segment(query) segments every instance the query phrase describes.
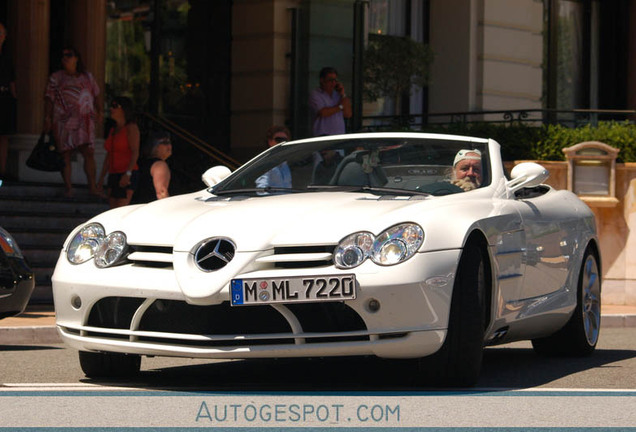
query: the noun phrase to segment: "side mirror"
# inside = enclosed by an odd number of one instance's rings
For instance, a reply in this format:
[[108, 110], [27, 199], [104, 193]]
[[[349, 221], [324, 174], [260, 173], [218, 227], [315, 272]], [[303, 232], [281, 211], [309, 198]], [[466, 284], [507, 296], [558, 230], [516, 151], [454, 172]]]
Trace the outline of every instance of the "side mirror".
[[225, 166], [215, 166], [208, 169], [202, 176], [202, 180], [209, 188], [217, 184], [226, 178], [231, 174], [231, 170]]
[[526, 162], [516, 165], [511, 172], [511, 180], [507, 182], [507, 186], [514, 194], [514, 192], [523, 188], [528, 188], [540, 185], [549, 177], [549, 171], [542, 166], [538, 164], [530, 162]]

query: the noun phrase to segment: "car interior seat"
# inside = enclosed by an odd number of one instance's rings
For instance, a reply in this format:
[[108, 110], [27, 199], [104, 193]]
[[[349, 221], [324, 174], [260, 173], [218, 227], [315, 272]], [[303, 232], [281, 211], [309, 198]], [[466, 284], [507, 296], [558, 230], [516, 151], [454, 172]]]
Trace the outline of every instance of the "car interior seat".
[[365, 172], [363, 166], [364, 156], [370, 156], [371, 152], [364, 150], [360, 150], [352, 153], [344, 158], [340, 163], [329, 184], [336, 185], [361, 186], [367, 185], [370, 186], [384, 186], [388, 181], [386, 176], [383, 171], [381, 166], [377, 165], [373, 166], [371, 172]]

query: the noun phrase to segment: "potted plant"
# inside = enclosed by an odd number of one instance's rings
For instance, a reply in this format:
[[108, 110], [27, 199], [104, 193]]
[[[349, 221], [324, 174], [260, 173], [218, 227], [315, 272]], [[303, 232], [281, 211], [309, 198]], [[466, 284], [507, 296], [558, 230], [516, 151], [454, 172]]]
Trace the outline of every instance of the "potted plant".
[[384, 97], [391, 97], [395, 102], [398, 115], [399, 114], [400, 100], [412, 94], [415, 88], [427, 86], [430, 78], [430, 65], [433, 59], [433, 55], [428, 45], [414, 40], [409, 37], [388, 35], [370, 34], [368, 45], [365, 51], [364, 62], [364, 75], [363, 94], [366, 101], [373, 102]]

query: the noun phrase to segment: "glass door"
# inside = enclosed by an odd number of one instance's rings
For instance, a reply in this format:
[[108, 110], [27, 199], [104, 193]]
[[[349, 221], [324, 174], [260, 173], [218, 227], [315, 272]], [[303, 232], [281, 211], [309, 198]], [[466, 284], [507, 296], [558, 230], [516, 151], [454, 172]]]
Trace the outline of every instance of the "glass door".
[[114, 0], [108, 2], [106, 72], [106, 101], [117, 95], [132, 97], [138, 111], [160, 115], [222, 150], [227, 150], [229, 143], [230, 82], [231, 0]]

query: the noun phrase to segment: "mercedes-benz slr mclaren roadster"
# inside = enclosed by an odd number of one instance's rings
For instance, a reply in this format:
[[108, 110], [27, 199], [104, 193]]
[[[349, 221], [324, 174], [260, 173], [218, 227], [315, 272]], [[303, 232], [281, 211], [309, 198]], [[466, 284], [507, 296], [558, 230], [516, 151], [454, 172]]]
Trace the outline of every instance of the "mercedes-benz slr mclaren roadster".
[[264, 152], [232, 173], [226, 167], [213, 167], [202, 176], [207, 189], [146, 204], [127, 206], [105, 212], [75, 229], [65, 242], [52, 279], [58, 330], [66, 343], [79, 350], [80, 363], [87, 377], [129, 375], [139, 372], [141, 356], [171, 356], [218, 359], [360, 356], [415, 360], [411, 362], [422, 384], [472, 386], [478, 380], [484, 346], [531, 339], [536, 351], [546, 354], [585, 355], [596, 349], [600, 326], [601, 262], [593, 212], [575, 195], [543, 184], [549, 173], [537, 163], [520, 163], [507, 176], [497, 142], [487, 139], [419, 133], [371, 133], [325, 137], [281, 143]]

